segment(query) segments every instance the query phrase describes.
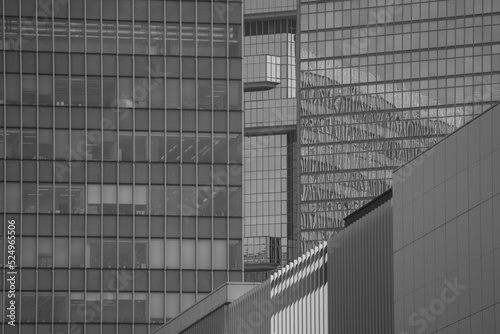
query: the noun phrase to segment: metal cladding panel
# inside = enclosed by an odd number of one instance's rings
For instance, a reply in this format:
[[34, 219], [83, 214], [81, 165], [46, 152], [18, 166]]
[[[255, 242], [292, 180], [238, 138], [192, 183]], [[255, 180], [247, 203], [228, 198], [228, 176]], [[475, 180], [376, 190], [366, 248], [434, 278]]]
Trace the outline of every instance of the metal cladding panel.
[[305, 333], [326, 334], [328, 329], [327, 266], [327, 260], [326, 243], [323, 244], [287, 265], [258, 287], [229, 305], [229, 333], [234, 334], [282, 334], [298, 334]]
[[383, 197], [384, 202], [354, 222], [341, 233], [337, 234], [328, 241], [328, 254], [329, 258], [328, 273], [329, 291], [328, 295], [329, 303], [329, 333], [346, 333], [353, 334], [380, 333], [389, 334], [393, 333], [393, 280], [392, 235], [392, 200]]
[[500, 130], [500, 105], [499, 103], [450, 135], [415, 159], [409, 162], [394, 172], [394, 306], [395, 333], [401, 333], [500, 333], [500, 218]]
[[207, 316], [185, 330], [178, 334], [208, 334], [206, 333], [215, 334], [220, 334], [227, 333], [227, 320], [228, 306], [226, 305], [211, 313]]
[[271, 332], [270, 320], [273, 312], [273, 308], [264, 306], [270, 304], [271, 285], [269, 280], [268, 280], [259, 286], [229, 305], [229, 324], [228, 326], [229, 332], [223, 334], [249, 334], [253, 333], [270, 334]]

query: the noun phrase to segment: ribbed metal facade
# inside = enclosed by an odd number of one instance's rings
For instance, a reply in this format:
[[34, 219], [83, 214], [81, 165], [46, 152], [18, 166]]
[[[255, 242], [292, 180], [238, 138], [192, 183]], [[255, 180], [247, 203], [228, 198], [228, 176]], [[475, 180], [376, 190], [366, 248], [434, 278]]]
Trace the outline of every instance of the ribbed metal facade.
[[347, 228], [329, 240], [328, 247], [329, 263], [328, 267], [329, 307], [329, 333], [345, 333], [352, 334], [381, 333], [388, 334], [393, 333], [393, 311], [392, 302], [393, 288], [392, 237], [392, 193], [389, 191], [353, 214], [351, 219], [345, 219]]
[[296, 334], [306, 333], [323, 334], [328, 333], [328, 321], [327, 254], [327, 242], [323, 243], [274, 274], [271, 278], [232, 302], [229, 294], [221, 296], [226, 286], [222, 287], [157, 331], [156, 334], [168, 334], [172, 333], [195, 334], [203, 333], [218, 334]]
[[328, 332], [327, 261], [328, 257], [326, 242], [288, 265], [272, 276], [269, 280], [239, 299], [229, 305], [229, 320], [228, 333], [235, 334], [251, 333], [268, 334], [288, 334], [311, 333], [320, 334]]
[[233, 303], [229, 309], [229, 318], [231, 322], [228, 333], [245, 333], [245, 329], [249, 333], [255, 333], [270, 334], [270, 319], [272, 314], [273, 308], [265, 309], [261, 306], [265, 303], [269, 304], [270, 299], [271, 287], [270, 281], [268, 280]]

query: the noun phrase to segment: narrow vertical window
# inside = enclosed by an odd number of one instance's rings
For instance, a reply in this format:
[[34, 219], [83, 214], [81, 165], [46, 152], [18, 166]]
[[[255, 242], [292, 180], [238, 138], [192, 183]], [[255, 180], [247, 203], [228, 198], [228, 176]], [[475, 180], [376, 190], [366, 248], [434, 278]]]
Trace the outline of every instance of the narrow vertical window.
[[14, 159], [18, 159], [20, 158], [21, 148], [21, 139], [20, 135], [19, 130], [7, 130], [6, 133], [5, 137], [6, 145], [6, 152], [5, 157], [7, 158]]
[[226, 261], [227, 257], [227, 251], [226, 247], [227, 245], [226, 241], [220, 240], [214, 240], [213, 243], [213, 250], [214, 254], [213, 258], [214, 260], [213, 264], [213, 268], [217, 270], [225, 270], [227, 269], [227, 265]]

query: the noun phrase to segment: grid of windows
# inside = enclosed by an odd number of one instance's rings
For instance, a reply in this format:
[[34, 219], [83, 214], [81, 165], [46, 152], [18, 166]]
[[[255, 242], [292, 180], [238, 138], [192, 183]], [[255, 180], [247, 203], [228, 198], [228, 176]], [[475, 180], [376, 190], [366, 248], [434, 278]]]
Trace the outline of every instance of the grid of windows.
[[[17, 221], [19, 269], [17, 312], [19, 325], [13, 329], [4, 322], [2, 333], [84, 333], [148, 333], [175, 316], [224, 282], [242, 280], [242, 25], [241, 1], [179, 1], [149, 0], [27, 1], [1, 1], [0, 85], [0, 229], [4, 232], [7, 219]], [[5, 235], [0, 240], [0, 257], [4, 258]], [[0, 303], [8, 303], [7, 294], [0, 294]]]
[[[245, 165], [245, 192], [244, 196], [245, 210], [245, 232], [244, 259], [246, 264], [245, 281], [264, 281], [270, 274], [269, 268], [286, 263], [296, 258], [295, 231], [294, 176], [295, 139], [295, 128], [297, 116], [295, 61], [296, 17], [296, 0], [254, 1], [245, 1], [245, 12], [248, 16], [245, 22], [244, 52], [245, 56], [244, 68], [245, 90], [245, 126], [246, 132], [244, 157]], [[268, 84], [268, 90], [247, 89], [247, 83], [264, 82]]]
[[[6, 87], [5, 98], [2, 91], [0, 99], [8, 105], [43, 106], [61, 106], [107, 108], [154, 108], [216, 110], [237, 109], [241, 101], [241, 59], [180, 57], [146, 56], [133, 57], [129, 55], [89, 55], [60, 53], [56, 48], [55, 53], [38, 53], [38, 61], [34, 58], [35, 53], [23, 53], [21, 58], [17, 51], [5, 51], [5, 80], [10, 83]], [[22, 67], [22, 75], [18, 74]]]
[[294, 18], [292, 19], [265, 20], [251, 21], [245, 21], [245, 29], [244, 36], [268, 35], [286, 33], [296, 34], [296, 19]]
[[[245, 92], [245, 127], [264, 127], [296, 124], [297, 114], [296, 90], [295, 41], [295, 34], [287, 33], [275, 33], [264, 36], [247, 36], [244, 38], [245, 46], [245, 57], [250, 57], [250, 60], [254, 61], [259, 58], [251, 56], [271, 55], [269, 56], [279, 57], [279, 78], [273, 78], [280, 82], [276, 88], [265, 91]], [[252, 64], [254, 68], [258, 64]]]
[[[59, 129], [25, 128], [21, 129], [9, 127], [0, 131], [0, 143], [5, 145], [5, 149], [0, 152], [0, 158], [12, 159], [37, 160], [87, 161], [113, 161], [205, 163], [227, 163], [227, 161], [238, 161], [241, 142], [241, 136], [236, 133], [225, 134], [226, 129], [221, 133], [184, 132], [182, 133], [171, 131], [166, 132], [148, 131], [85, 130], [77, 129], [67, 130]], [[241, 114], [235, 118], [240, 124], [236, 125], [241, 128]], [[216, 116], [228, 117], [226, 112]], [[210, 112], [206, 116], [210, 118]], [[193, 118], [197, 115], [193, 113]], [[190, 122], [195, 120], [186, 120]]]
[[360, 0], [323, 3], [302, 0], [300, 7], [301, 81], [300, 85], [301, 169], [302, 184], [301, 205], [301, 224], [304, 249], [308, 249], [318, 240], [323, 240], [343, 226], [342, 218], [391, 186], [391, 171], [417, 155], [440, 138], [466, 123], [500, 99], [500, 4], [496, 1], [414, 1], [410, 3], [388, 0]]
[[244, 252], [246, 264], [270, 263], [271, 245], [270, 238], [280, 238], [282, 242], [278, 251], [280, 260], [287, 261], [287, 231], [289, 190], [288, 180], [290, 171], [288, 159], [289, 149], [286, 134], [278, 135], [247, 137], [245, 147], [245, 212], [251, 213], [244, 218], [245, 237]]

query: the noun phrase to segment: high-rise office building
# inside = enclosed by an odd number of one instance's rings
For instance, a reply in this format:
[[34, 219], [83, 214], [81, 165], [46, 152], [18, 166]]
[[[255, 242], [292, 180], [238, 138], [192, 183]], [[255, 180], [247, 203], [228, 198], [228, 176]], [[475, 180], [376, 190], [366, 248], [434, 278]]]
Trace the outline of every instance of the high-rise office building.
[[295, 0], [279, 1], [274, 0], [266, 1], [245, 0], [244, 66], [245, 114], [245, 147], [244, 170], [245, 189], [244, 246], [245, 281], [262, 281], [269, 277], [270, 272], [279, 266], [287, 263], [299, 255], [297, 245], [297, 165], [296, 106], [296, 73], [295, 40], [296, 34], [297, 8]]
[[[1, 333], [146, 333], [173, 317], [225, 281], [242, 281], [242, 27], [242, 1], [85, 0], [6, 0], [1, 2], [0, 73], [0, 222], [1, 304]], [[15, 261], [17, 274], [15, 299], [10, 298], [6, 281], [7, 227], [16, 226]], [[8, 326], [5, 309], [12, 299], [16, 301], [16, 327]]]
[[299, 126], [301, 194], [300, 201], [300, 226], [303, 249], [308, 249], [319, 240], [324, 240], [343, 227], [342, 218], [391, 186], [392, 170], [411, 159], [440, 138], [461, 126], [500, 99], [500, 2], [489, 0], [411, 1], [389, 0], [309, 1], [302, 0], [299, 6], [300, 53], [300, 97]]

